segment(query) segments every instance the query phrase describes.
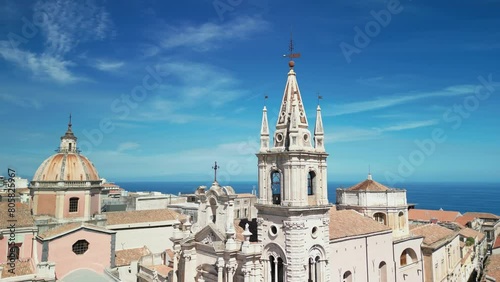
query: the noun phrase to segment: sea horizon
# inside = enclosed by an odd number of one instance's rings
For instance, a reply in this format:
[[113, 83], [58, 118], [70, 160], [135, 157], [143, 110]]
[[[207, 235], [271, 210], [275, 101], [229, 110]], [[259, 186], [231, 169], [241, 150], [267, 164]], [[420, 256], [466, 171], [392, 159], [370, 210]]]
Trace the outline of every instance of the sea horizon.
[[[457, 211], [461, 213], [470, 212], [485, 212], [500, 215], [500, 206], [497, 199], [500, 199], [500, 183], [488, 182], [439, 182], [410, 182], [403, 185], [394, 185], [400, 189], [405, 189], [407, 192], [407, 202], [410, 204], [415, 204], [415, 208], [422, 209]], [[124, 189], [131, 192], [146, 191], [152, 192], [154, 191], [169, 194], [185, 194], [194, 193], [198, 187], [204, 185], [209, 188], [213, 181], [116, 181], [115, 183]], [[251, 193], [253, 188], [258, 189], [257, 181], [232, 181], [227, 183], [221, 183], [222, 186], [232, 186], [236, 193]], [[345, 181], [328, 181], [328, 198], [330, 203], [335, 204], [336, 200], [336, 188], [347, 188], [359, 182]]]

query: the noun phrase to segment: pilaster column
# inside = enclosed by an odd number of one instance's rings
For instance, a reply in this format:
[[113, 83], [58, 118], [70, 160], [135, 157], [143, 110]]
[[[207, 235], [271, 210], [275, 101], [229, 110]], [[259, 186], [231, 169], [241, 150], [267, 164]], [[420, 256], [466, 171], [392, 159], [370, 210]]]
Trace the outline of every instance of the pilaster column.
[[62, 219], [64, 216], [64, 206], [65, 202], [64, 200], [65, 196], [65, 192], [63, 191], [57, 191], [56, 194], [56, 202], [55, 217], [58, 219]]
[[89, 220], [90, 218], [90, 205], [91, 199], [90, 192], [89, 190], [85, 190], [84, 201], [84, 215], [85, 220]]
[[304, 240], [306, 233], [305, 231], [306, 229], [305, 221], [301, 220], [302, 221], [293, 220], [295, 221], [284, 221], [285, 243], [285, 247], [287, 259], [286, 267], [285, 269], [287, 278], [286, 282], [297, 282], [306, 281], [306, 269], [304, 269], [304, 262], [307, 255], [303, 250]]

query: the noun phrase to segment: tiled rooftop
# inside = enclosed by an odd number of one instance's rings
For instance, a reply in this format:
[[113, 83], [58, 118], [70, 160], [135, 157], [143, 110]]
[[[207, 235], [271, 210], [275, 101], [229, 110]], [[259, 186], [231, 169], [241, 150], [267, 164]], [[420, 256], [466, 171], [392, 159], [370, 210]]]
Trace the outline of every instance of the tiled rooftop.
[[16, 220], [16, 227], [28, 227], [34, 225], [34, 221], [31, 215], [30, 209], [27, 204], [19, 203], [15, 203], [15, 210], [12, 214], [15, 216], [10, 218], [10, 213], [8, 210], [8, 202], [0, 202], [0, 229], [4, 229], [9, 227], [12, 222], [7, 221], [10, 220]]
[[143, 247], [130, 249], [118, 250], [115, 253], [116, 261], [115, 259], [115, 264], [117, 267], [129, 265], [133, 261], [138, 261], [142, 256], [150, 254], [150, 253], [149, 249], [145, 246]]
[[423, 221], [430, 222], [432, 218], [433, 219], [437, 219], [440, 222], [454, 222], [461, 214], [457, 211], [432, 210], [418, 209], [409, 209], [408, 219], [410, 220], [417, 221]]
[[423, 244], [429, 247], [433, 247], [438, 245], [445, 240], [455, 237], [457, 233], [449, 229], [436, 224], [427, 224], [425, 225], [421, 225], [415, 228], [411, 229], [411, 233], [418, 236], [423, 236], [424, 238]]
[[474, 220], [476, 218], [473, 216], [469, 215], [467, 216], [463, 215], [458, 217], [455, 219], [455, 222], [463, 226], [464, 226], [468, 225], [466, 224]]
[[500, 248], [500, 235], [497, 236], [492, 248], [495, 249]]
[[[500, 281], [500, 254], [495, 254], [497, 255], [492, 255], [486, 263], [486, 267], [484, 271], [486, 275], [487, 275], [496, 279], [496, 281]], [[480, 281], [484, 281], [486, 280], [482, 280]]]
[[380, 191], [387, 191], [391, 189], [386, 186], [381, 184], [376, 181], [369, 179], [366, 180], [355, 185], [347, 189], [349, 191], [371, 191], [375, 192]]
[[29, 260], [18, 261], [20, 260], [15, 261], [15, 272], [13, 275], [10, 271], [9, 273], [10, 266], [5, 263], [1, 264], [0, 264], [3, 268], [2, 275], [1, 277], [4, 278], [20, 276], [34, 274], [34, 270], [33, 268], [31, 259], [27, 259]]
[[470, 228], [464, 228], [459, 231], [459, 234], [467, 238], [470, 237], [474, 238], [477, 241], [481, 241], [484, 239], [485, 235], [482, 233]]
[[330, 226], [329, 224], [330, 232], [330, 239], [337, 239], [351, 236], [362, 235], [384, 231], [392, 230], [386, 226], [381, 224], [370, 218], [366, 217], [359, 213], [355, 211], [351, 210], [344, 210], [336, 211], [335, 208], [330, 208]]
[[108, 233], [114, 233], [116, 232], [95, 225], [89, 224], [85, 224], [81, 222], [77, 222], [79, 223], [69, 223], [57, 226], [46, 231], [38, 235], [40, 238], [44, 239], [48, 239], [59, 236], [77, 229], [84, 228], [100, 231]]
[[184, 216], [172, 210], [168, 209], [157, 209], [153, 210], [149, 210], [127, 211], [109, 212], [105, 213], [107, 220], [107, 224], [110, 225], [131, 224], [149, 222], [158, 222], [175, 220], [184, 218]]
[[473, 212], [467, 212], [463, 215], [466, 216], [471, 216], [476, 218], [489, 219], [500, 219], [500, 217], [497, 215], [491, 213]]
[[159, 275], [163, 277], [167, 277], [169, 272], [173, 270], [173, 268], [166, 265], [156, 265], [152, 266], [144, 266], [150, 269], [154, 271], [155, 269]]

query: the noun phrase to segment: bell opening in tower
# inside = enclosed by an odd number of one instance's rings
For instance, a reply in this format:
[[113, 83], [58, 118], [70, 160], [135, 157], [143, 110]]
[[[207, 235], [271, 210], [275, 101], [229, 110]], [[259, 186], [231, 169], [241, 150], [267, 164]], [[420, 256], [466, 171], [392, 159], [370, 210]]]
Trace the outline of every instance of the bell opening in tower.
[[272, 199], [272, 203], [276, 205], [280, 205], [281, 203], [281, 175], [279, 171], [273, 171], [271, 174], [271, 181]]

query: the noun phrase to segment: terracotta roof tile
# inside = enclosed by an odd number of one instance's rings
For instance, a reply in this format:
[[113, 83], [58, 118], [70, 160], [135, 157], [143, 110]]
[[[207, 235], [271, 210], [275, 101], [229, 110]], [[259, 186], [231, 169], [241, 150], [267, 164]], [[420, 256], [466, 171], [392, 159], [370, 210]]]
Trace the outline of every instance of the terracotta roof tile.
[[495, 249], [500, 248], [500, 235], [497, 236], [492, 248]]
[[167, 249], [166, 252], [167, 255], [169, 256], [170, 260], [173, 260], [174, 255], [174, 251], [171, 249]]
[[34, 274], [34, 270], [32, 260], [30, 259], [26, 260], [21, 260], [23, 261], [17, 260], [15, 262], [15, 272], [13, 275], [10, 271], [9, 273], [10, 267], [7, 263], [0, 264], [3, 268], [1, 277], [4, 278], [20, 276]]
[[236, 234], [236, 239], [240, 241], [244, 241], [244, 237], [243, 234], [244, 230], [240, 225], [239, 227], [240, 220], [235, 220], [234, 223], [234, 227]]
[[329, 227], [330, 239], [336, 239], [353, 236], [362, 235], [379, 232], [392, 230], [390, 228], [379, 223], [372, 219], [352, 210], [344, 210], [336, 211], [335, 208], [330, 208], [330, 223]]
[[156, 209], [154, 210], [146, 210], [126, 211], [108, 212], [104, 213], [107, 218], [107, 224], [110, 225], [129, 224], [151, 222], [156, 222], [169, 221], [178, 219], [180, 220], [186, 217], [172, 210], [168, 209]]
[[473, 229], [469, 228], [464, 228], [459, 231], [459, 234], [467, 238], [470, 237], [474, 238], [477, 241], [481, 241], [484, 239], [485, 235], [482, 233]]
[[497, 215], [491, 213], [473, 212], [467, 212], [463, 215], [466, 216], [471, 216], [476, 218], [489, 219], [500, 219], [500, 217]]
[[427, 224], [425, 225], [421, 225], [415, 228], [411, 229], [411, 233], [415, 235], [424, 237], [423, 244], [429, 247], [433, 247], [437, 245], [445, 240], [455, 237], [458, 233], [453, 231], [449, 229], [436, 224]]
[[26, 204], [17, 202], [15, 205], [15, 211], [11, 214], [15, 217], [10, 217], [11, 213], [8, 210], [8, 202], [0, 202], [0, 229], [4, 229], [9, 227], [12, 222], [9, 222], [10, 219], [16, 220], [16, 227], [25, 227], [34, 226], [34, 222], [29, 206]]
[[464, 216], [466, 215], [464, 215], [457, 217], [455, 220], [455, 222], [460, 224], [464, 226], [467, 226], [467, 224], [475, 219], [475, 217], [470, 215]]
[[77, 222], [79, 223], [69, 223], [57, 226], [45, 231], [37, 236], [43, 239], [50, 239], [69, 232], [80, 229], [81, 228], [87, 228], [93, 230], [101, 231], [107, 233], [115, 233], [114, 231], [106, 229], [105, 228], [90, 224], [88, 224], [81, 222]]
[[144, 247], [129, 249], [120, 250], [115, 252], [115, 258], [116, 256], [115, 264], [117, 267], [122, 266], [130, 265], [132, 261], [138, 261], [142, 256], [150, 254], [150, 253], [149, 249], [145, 246]]
[[[496, 281], [500, 281], [500, 254], [495, 254], [497, 255], [492, 255], [486, 263], [486, 266], [484, 272], [487, 275], [496, 279]], [[486, 280], [481, 280], [484, 281]]]
[[454, 222], [461, 214], [457, 211], [432, 210], [418, 209], [409, 209], [408, 219], [410, 220], [417, 221], [421, 221], [430, 222], [432, 218], [433, 219], [437, 219], [440, 222]]
[[349, 191], [387, 191], [391, 189], [386, 186], [381, 184], [376, 181], [368, 179], [367, 179], [347, 189]]
[[156, 265], [152, 266], [145, 266], [149, 269], [154, 270], [152, 271], [156, 270], [158, 274], [159, 275], [163, 277], [167, 277], [169, 272], [173, 270], [173, 268], [166, 265]]

